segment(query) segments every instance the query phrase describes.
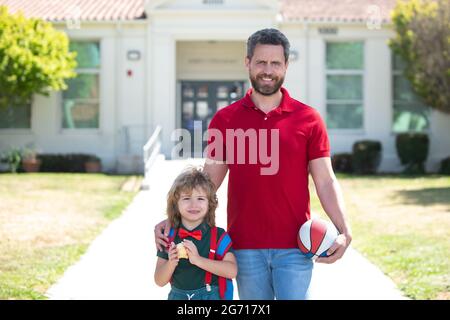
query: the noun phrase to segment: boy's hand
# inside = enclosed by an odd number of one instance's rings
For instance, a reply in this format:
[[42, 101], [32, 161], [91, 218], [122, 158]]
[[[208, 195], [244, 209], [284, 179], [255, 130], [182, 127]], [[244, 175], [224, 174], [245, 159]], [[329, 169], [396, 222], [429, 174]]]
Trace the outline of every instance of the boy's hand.
[[193, 242], [189, 240], [183, 240], [183, 243], [185, 247], [191, 264], [196, 265], [196, 264], [201, 257], [200, 256], [198, 252], [198, 250]]
[[169, 263], [171, 263], [176, 266], [177, 265], [178, 265], [179, 260], [178, 255], [178, 251], [174, 242], [172, 242], [169, 249], [168, 253], [169, 259]]

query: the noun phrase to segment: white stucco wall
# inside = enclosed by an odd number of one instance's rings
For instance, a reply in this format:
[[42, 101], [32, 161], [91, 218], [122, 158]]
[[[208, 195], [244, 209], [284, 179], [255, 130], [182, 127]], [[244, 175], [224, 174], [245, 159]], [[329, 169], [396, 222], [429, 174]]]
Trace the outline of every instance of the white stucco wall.
[[[383, 157], [379, 169], [384, 172], [401, 171], [402, 167], [397, 155], [395, 145], [395, 135], [392, 131], [393, 112], [391, 52], [388, 45], [388, 39], [392, 36], [392, 32], [386, 27], [376, 30], [368, 30], [364, 25], [344, 26], [328, 24], [290, 24], [281, 24], [280, 28], [290, 40], [291, 49], [298, 52], [298, 60], [290, 63], [285, 84], [293, 97], [317, 109], [325, 120], [326, 118], [326, 84], [325, 47], [326, 41], [364, 41], [364, 54], [363, 99], [364, 107], [363, 128], [356, 130], [329, 129], [329, 134], [332, 153], [351, 152], [354, 142], [367, 139], [381, 141], [383, 149]], [[431, 126], [429, 133], [430, 141], [430, 151], [426, 166], [428, 171], [435, 171], [439, 169], [440, 161], [450, 155], [450, 116], [439, 112], [433, 111], [430, 118]], [[334, 35], [323, 35], [318, 32], [318, 27], [338, 27], [338, 33]]]
[[[31, 129], [11, 129], [0, 130], [0, 150], [4, 151], [13, 146], [18, 147], [32, 145], [41, 153], [90, 153], [101, 157], [104, 170], [115, 170], [117, 157], [123, 152], [124, 146], [122, 140], [121, 129], [123, 125], [145, 125], [145, 76], [145, 28], [141, 25], [118, 25], [103, 23], [95, 24], [81, 23], [79, 29], [67, 29], [64, 24], [55, 25], [58, 29], [66, 32], [71, 40], [92, 40], [99, 41], [101, 53], [100, 82], [100, 116], [98, 129], [62, 129], [62, 92], [52, 92], [49, 97], [35, 95], [32, 107]], [[141, 50], [141, 60], [137, 62], [126, 61], [126, 51], [130, 48]], [[136, 154], [141, 155], [141, 146], [146, 138], [141, 132], [140, 142], [134, 147]], [[133, 77], [126, 77], [126, 69], [134, 70]]]
[[[386, 26], [379, 30], [369, 30], [363, 25], [345, 25], [293, 23], [281, 22], [277, 19], [275, 1], [228, 1], [225, 10], [201, 10], [200, 1], [191, 0], [192, 9], [180, 10], [179, 6], [187, 6], [187, 1], [154, 1], [164, 6], [150, 9], [148, 20], [114, 23], [82, 23], [80, 29], [67, 29], [64, 24], [55, 25], [61, 30], [66, 31], [71, 39], [98, 40], [101, 44], [100, 105], [100, 128], [92, 130], [65, 130], [61, 128], [61, 93], [54, 92], [48, 97], [36, 96], [32, 108], [31, 130], [0, 130], [0, 151], [33, 143], [40, 152], [51, 153], [92, 153], [102, 157], [105, 170], [115, 170], [123, 157], [135, 156], [137, 166], [141, 166], [142, 146], [150, 136], [156, 125], [162, 125], [162, 152], [169, 157], [173, 146], [170, 136], [177, 127], [177, 81], [182, 80], [247, 80], [247, 72], [244, 67], [245, 43], [248, 37], [257, 30], [269, 27], [279, 27], [291, 41], [291, 49], [298, 53], [298, 58], [290, 62], [285, 84], [293, 97], [315, 107], [326, 120], [325, 45], [327, 40], [338, 41], [358, 40], [364, 42], [364, 115], [363, 128], [359, 130], [329, 130], [332, 153], [350, 152], [354, 141], [365, 139], [379, 139], [383, 145], [383, 158], [380, 171], [400, 171], [401, 167], [395, 149], [395, 136], [392, 132], [392, 88], [391, 53], [386, 41], [393, 35]], [[437, 171], [441, 159], [450, 155], [450, 115], [432, 111], [430, 135], [431, 144], [427, 170]], [[337, 35], [324, 35], [318, 32], [318, 26], [338, 27]], [[140, 54], [140, 59], [136, 61], [129, 60], [126, 53], [131, 50], [137, 50]], [[128, 141], [123, 129], [128, 128]], [[238, 11], [239, 4], [245, 8]]]

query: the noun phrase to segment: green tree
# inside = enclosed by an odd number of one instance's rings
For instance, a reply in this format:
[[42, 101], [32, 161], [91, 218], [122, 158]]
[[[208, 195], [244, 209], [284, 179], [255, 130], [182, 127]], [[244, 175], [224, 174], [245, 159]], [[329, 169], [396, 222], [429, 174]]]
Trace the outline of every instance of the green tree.
[[22, 13], [11, 15], [6, 6], [0, 6], [0, 107], [15, 106], [29, 104], [34, 94], [48, 95], [51, 90], [63, 90], [68, 88], [63, 80], [77, 76], [74, 70], [76, 66], [76, 53], [69, 51], [69, 41], [66, 35], [62, 32], [55, 30], [52, 24], [41, 19], [25, 18]]
[[411, 0], [409, 1], [399, 1], [392, 14], [392, 19], [396, 35], [390, 42], [390, 46], [396, 54], [400, 56], [405, 62], [405, 75], [411, 83], [413, 89], [423, 100], [429, 106], [446, 113], [450, 113], [450, 0]]

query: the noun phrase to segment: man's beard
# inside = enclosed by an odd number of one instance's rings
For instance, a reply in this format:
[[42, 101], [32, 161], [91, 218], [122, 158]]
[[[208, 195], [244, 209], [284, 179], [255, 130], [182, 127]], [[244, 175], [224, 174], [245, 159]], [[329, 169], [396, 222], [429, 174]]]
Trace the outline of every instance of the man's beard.
[[[264, 75], [258, 76], [253, 77], [250, 75], [251, 84], [255, 91], [265, 96], [270, 96], [276, 93], [281, 87], [284, 81], [284, 77], [279, 78], [277, 77], [269, 77]], [[267, 85], [261, 84], [259, 83], [263, 80], [261, 79], [266, 77], [274, 80], [274, 81], [273, 85]]]

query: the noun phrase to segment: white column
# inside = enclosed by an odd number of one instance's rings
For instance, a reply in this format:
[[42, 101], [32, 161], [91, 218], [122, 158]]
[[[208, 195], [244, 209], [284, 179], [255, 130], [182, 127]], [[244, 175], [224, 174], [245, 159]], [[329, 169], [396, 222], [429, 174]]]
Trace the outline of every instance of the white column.
[[395, 141], [395, 136], [392, 132], [393, 111], [392, 90], [391, 52], [387, 43], [387, 38], [381, 37], [369, 38], [365, 41], [365, 68], [364, 101], [365, 108], [364, 117], [364, 122], [365, 134], [368, 139], [381, 141], [383, 147], [382, 154], [382, 161], [379, 168], [380, 171], [387, 171], [398, 170], [400, 163], [396, 152]]
[[176, 96], [176, 45], [175, 41], [169, 34], [163, 33], [153, 32], [152, 43], [151, 80], [151, 96], [149, 100], [151, 109], [152, 123], [154, 128], [158, 125], [162, 125], [162, 153], [169, 157], [172, 149], [173, 143], [170, 139], [171, 134], [175, 128]]

